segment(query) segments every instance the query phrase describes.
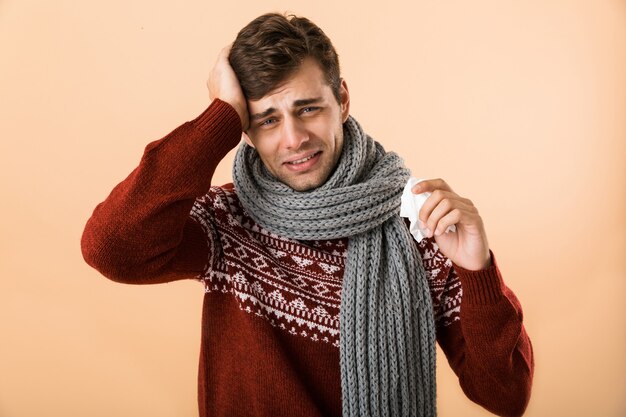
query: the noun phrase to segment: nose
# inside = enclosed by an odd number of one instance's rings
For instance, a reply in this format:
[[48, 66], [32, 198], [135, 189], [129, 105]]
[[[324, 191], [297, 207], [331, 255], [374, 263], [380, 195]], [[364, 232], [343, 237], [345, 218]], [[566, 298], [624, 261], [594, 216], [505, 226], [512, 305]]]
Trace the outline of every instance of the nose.
[[287, 117], [283, 124], [283, 146], [288, 149], [296, 150], [300, 148], [301, 144], [309, 139], [308, 133], [305, 127], [303, 122], [297, 118]]

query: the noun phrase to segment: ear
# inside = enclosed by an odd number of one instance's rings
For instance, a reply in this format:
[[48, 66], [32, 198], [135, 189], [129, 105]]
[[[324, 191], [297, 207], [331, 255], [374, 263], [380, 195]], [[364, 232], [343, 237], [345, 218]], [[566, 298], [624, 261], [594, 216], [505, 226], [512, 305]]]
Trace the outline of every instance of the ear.
[[340, 104], [342, 115], [342, 123], [346, 121], [349, 115], [350, 103], [350, 97], [347, 84], [345, 79], [341, 79], [340, 92], [341, 103]]
[[255, 147], [252, 141], [249, 137], [246, 132], [242, 132], [242, 136], [246, 143], [253, 148], [255, 148]]

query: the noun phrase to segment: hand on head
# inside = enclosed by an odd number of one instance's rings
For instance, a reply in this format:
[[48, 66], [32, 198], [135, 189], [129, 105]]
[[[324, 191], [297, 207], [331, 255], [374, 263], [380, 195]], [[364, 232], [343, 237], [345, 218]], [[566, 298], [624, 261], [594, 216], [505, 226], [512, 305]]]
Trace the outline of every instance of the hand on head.
[[209, 92], [209, 96], [211, 100], [218, 98], [234, 107], [240, 117], [243, 131], [248, 130], [249, 118], [247, 103], [239, 82], [234, 71], [229, 62], [229, 55], [232, 43], [222, 49], [211, 72], [207, 81], [207, 85]]

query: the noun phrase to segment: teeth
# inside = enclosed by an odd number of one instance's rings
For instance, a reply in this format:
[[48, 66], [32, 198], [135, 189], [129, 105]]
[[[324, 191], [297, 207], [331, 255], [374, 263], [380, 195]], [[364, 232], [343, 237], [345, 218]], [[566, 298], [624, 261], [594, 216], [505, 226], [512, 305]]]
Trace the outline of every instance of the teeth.
[[297, 164], [305, 162], [309, 160], [314, 157], [314, 156], [318, 154], [316, 153], [308, 157], [298, 160], [290, 162], [288, 163], [293, 164]]

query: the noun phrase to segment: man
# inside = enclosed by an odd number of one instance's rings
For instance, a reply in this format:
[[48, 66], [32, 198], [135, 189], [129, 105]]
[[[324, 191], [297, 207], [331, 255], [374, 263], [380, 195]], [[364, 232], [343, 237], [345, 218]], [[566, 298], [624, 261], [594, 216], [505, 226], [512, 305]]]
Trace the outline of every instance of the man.
[[[113, 281], [142, 284], [194, 278], [205, 282], [199, 374], [200, 416], [321, 416], [436, 415], [435, 338], [439, 342], [468, 397], [498, 415], [522, 415], [529, 399], [534, 364], [531, 344], [523, 326], [520, 302], [503, 282], [480, 217], [470, 200], [458, 196], [442, 179], [420, 182], [413, 193], [432, 192], [418, 214], [427, 239], [415, 243], [399, 214], [400, 195], [410, 175], [398, 157], [367, 136], [349, 112], [350, 98], [346, 81], [340, 78], [338, 59], [331, 42], [318, 27], [305, 18], [268, 14], [257, 18], [240, 31], [233, 45], [222, 50], [207, 82], [212, 103], [201, 115], [147, 146], [139, 166], [97, 206], [84, 231], [81, 248], [87, 262]], [[212, 173], [219, 162], [239, 141], [243, 131], [245, 142], [240, 147], [233, 165], [233, 184], [210, 188]], [[455, 233], [443, 233], [451, 225], [456, 225]]]

